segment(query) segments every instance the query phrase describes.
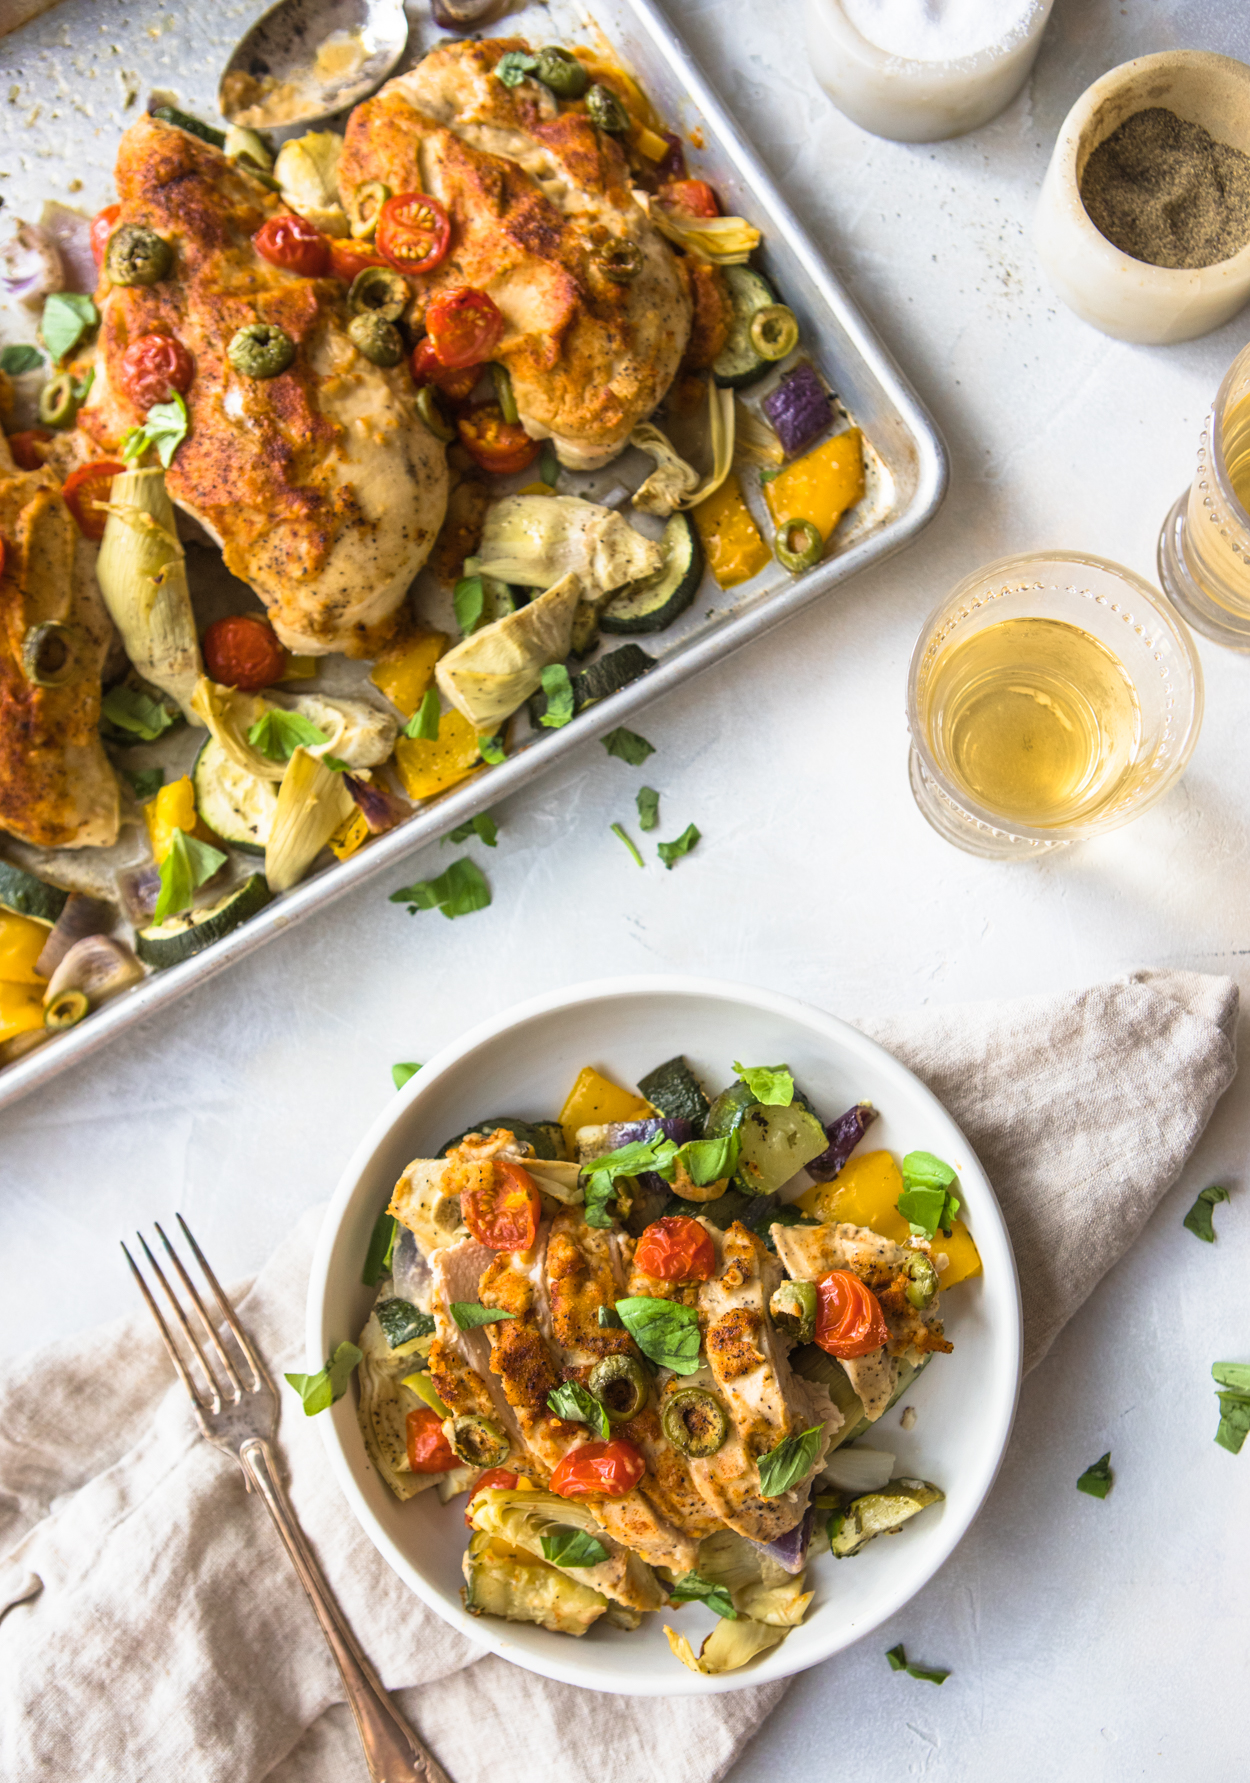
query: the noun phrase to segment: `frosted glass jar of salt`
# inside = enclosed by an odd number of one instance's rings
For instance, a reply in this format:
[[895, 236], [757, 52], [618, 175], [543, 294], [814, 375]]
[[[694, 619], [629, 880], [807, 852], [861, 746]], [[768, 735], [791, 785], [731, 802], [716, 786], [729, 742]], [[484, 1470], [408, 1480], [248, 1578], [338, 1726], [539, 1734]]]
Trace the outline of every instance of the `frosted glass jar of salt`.
[[1029, 76], [1054, 0], [805, 0], [808, 43], [813, 72], [840, 111], [873, 134], [901, 141], [934, 141], [962, 135], [991, 120], [1009, 104]]

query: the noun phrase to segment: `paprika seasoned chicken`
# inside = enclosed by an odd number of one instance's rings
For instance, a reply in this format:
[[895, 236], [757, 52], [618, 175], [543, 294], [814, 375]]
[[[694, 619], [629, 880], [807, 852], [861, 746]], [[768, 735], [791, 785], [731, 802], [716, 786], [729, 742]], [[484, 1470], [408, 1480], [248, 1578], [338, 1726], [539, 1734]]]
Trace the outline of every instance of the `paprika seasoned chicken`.
[[562, 463], [583, 470], [603, 465], [624, 447], [633, 428], [653, 411], [676, 374], [691, 335], [692, 305], [685, 271], [632, 195], [626, 158], [617, 142], [579, 109], [561, 109], [547, 87], [529, 78], [509, 87], [493, 73], [502, 55], [528, 49], [522, 39], [498, 38], [442, 45], [351, 113], [339, 173], [340, 191], [350, 212], [357, 187], [380, 180], [394, 193], [423, 192], [438, 199], [452, 218], [451, 250], [439, 266], [423, 277], [409, 317], [418, 323], [427, 298], [437, 291], [466, 285], [486, 291], [503, 315], [506, 331], [494, 354], [509, 370], [520, 420], [532, 438], [551, 438]]
[[[124, 135], [116, 167], [120, 229], [128, 225], [154, 232], [173, 252], [167, 273], [149, 284], [111, 284], [106, 272], [97, 298], [102, 317], [91, 397], [78, 419], [100, 448], [114, 454], [125, 431], [145, 418], [128, 390], [127, 349], [152, 333], [174, 337], [195, 362], [185, 397], [191, 426], [168, 471], [169, 495], [221, 545], [227, 567], [259, 593], [282, 643], [302, 654], [374, 654], [393, 628], [397, 609], [432, 547], [447, 506], [445, 449], [419, 421], [408, 368], [384, 369], [364, 357], [347, 334], [346, 286], [334, 277], [307, 277], [271, 263], [256, 251], [251, 238], [282, 205], [234, 161], [187, 132], [147, 115]], [[282, 330], [294, 346], [293, 361], [275, 375], [250, 375], [234, 366], [227, 350], [237, 331], [260, 323]]]
[[82, 539], [50, 470], [18, 471], [0, 435], [0, 538], [4, 550], [0, 575], [0, 828], [25, 843], [44, 848], [106, 846], [116, 841], [119, 824], [118, 782], [100, 741], [101, 672], [112, 631], [93, 578], [94, 547]]

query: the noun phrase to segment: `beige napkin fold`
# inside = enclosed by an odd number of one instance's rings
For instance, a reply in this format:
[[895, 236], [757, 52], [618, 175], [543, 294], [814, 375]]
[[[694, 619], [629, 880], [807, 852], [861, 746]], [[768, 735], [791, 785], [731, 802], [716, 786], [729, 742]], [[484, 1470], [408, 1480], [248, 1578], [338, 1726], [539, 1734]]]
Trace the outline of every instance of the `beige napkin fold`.
[[[101, 1330], [55, 1344], [9, 1366], [0, 1381], [0, 1776], [28, 1783], [260, 1783], [357, 1783], [367, 1777], [335, 1669], [263, 1509], [247, 1497], [238, 1468], [200, 1439], [145, 1312]], [[964, 1129], [994, 1183], [1012, 1235], [1024, 1293], [1025, 1367], [1039, 1361], [1064, 1323], [1133, 1240], [1181, 1169], [1233, 1073], [1237, 989], [1230, 979], [1146, 971], [1126, 981], [1024, 1002], [936, 1008], [860, 1023], [931, 1085]], [[330, 1477], [318, 1430], [287, 1397], [278, 1437], [298, 1514], [353, 1626], [406, 1713], [458, 1783], [550, 1783], [716, 1783], [786, 1689], [784, 1682], [700, 1700], [611, 1698], [548, 1682], [486, 1654], [451, 1630], [403, 1588], [358, 1529]], [[311, 1212], [241, 1298], [241, 1312], [276, 1373], [301, 1365], [304, 1295], [320, 1210]]]

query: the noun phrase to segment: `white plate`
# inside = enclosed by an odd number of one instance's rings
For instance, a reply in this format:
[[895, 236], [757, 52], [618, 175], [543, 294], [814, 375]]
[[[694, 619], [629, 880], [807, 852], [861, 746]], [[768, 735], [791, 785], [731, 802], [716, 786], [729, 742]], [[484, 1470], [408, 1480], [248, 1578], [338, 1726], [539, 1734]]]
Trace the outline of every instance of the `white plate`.
[[943, 1304], [953, 1355], [937, 1357], [908, 1398], [919, 1414], [912, 1432], [902, 1431], [897, 1410], [886, 1415], [870, 1440], [897, 1455], [896, 1472], [930, 1479], [945, 1489], [946, 1501], [847, 1562], [816, 1553], [807, 1581], [816, 1594], [804, 1625], [746, 1670], [715, 1679], [693, 1675], [672, 1656], [661, 1627], [666, 1620], [698, 1644], [715, 1620], [698, 1605], [648, 1616], [634, 1633], [598, 1625], [581, 1639], [467, 1613], [462, 1606], [463, 1499], [443, 1507], [432, 1490], [400, 1505], [368, 1462], [350, 1394], [320, 1418], [331, 1465], [360, 1524], [395, 1571], [430, 1607], [470, 1639], [540, 1675], [604, 1692], [670, 1696], [733, 1690], [795, 1673], [834, 1654], [874, 1629], [919, 1591], [953, 1550], [979, 1510], [1000, 1465], [1013, 1418], [1020, 1370], [1020, 1302], [1012, 1250], [993, 1191], [963, 1135], [933, 1095], [898, 1061], [847, 1024], [791, 999], [734, 983], [660, 976], [600, 981], [555, 992], [505, 1011], [444, 1050], [410, 1081], [370, 1130], [346, 1169], [325, 1220], [311, 1272], [307, 1316], [308, 1367], [317, 1368], [340, 1340], [357, 1337], [375, 1294], [359, 1280], [371, 1233], [397, 1179], [411, 1158], [434, 1155], [451, 1135], [496, 1112], [540, 1118], [557, 1114], [578, 1069], [589, 1062], [625, 1085], [680, 1051], [711, 1087], [731, 1081], [733, 1062], [786, 1062], [827, 1120], [858, 1100], [871, 1100], [881, 1113], [865, 1143], [868, 1149], [931, 1149], [958, 1170], [966, 1214], [983, 1259], [984, 1274], [955, 1288]]

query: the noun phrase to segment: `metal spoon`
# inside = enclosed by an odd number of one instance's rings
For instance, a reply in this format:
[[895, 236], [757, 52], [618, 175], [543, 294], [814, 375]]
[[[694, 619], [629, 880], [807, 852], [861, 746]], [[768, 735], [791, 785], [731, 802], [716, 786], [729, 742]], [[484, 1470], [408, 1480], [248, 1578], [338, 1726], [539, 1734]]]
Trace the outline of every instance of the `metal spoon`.
[[322, 122], [367, 97], [394, 71], [407, 46], [408, 26], [402, 0], [278, 0], [242, 38], [228, 61], [219, 86], [219, 109], [230, 123], [252, 127], [306, 125]]

